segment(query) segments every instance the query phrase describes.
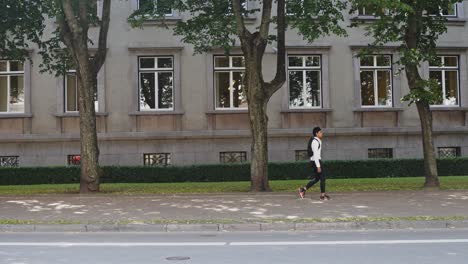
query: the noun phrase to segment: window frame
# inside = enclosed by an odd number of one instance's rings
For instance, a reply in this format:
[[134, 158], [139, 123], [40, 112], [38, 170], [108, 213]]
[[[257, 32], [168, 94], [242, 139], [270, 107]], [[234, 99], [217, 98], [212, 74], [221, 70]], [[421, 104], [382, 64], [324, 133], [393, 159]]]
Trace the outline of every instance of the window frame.
[[[72, 70], [68, 70], [64, 76], [63, 80], [64, 82], [63, 86], [64, 88], [64, 94], [63, 105], [64, 107], [63, 112], [66, 113], [79, 113], [79, 88], [78, 77], [75, 69], [70, 69]], [[72, 75], [70, 74], [74, 74], [76, 79], [75, 83], [76, 95], [76, 109], [78, 110], [67, 110], [68, 108], [68, 75]], [[94, 101], [95, 109], [96, 112], [99, 112], [99, 86], [97, 82], [96, 84], [96, 96]]]
[[[143, 153], [143, 166], [154, 167], [164, 167], [171, 166], [172, 164], [172, 153], [160, 152], [162, 153]], [[163, 164], [157, 163], [155, 163], [151, 164], [146, 162], [151, 159], [150, 156], [153, 155], [162, 155], [164, 156], [163, 161], [164, 159], [164, 163]]]
[[[323, 71], [322, 54], [293, 54], [289, 53], [286, 57], [287, 67], [287, 81], [288, 105], [288, 109], [294, 109], [292, 110], [301, 109], [323, 109]], [[292, 107], [290, 103], [290, 86], [289, 73], [292, 71], [301, 71], [305, 73], [308, 71], [312, 71], [319, 72], [320, 98], [320, 106], [307, 106], [297, 107]], [[302, 66], [289, 66], [289, 57], [302, 57]], [[306, 66], [306, 57], [319, 57], [319, 66]], [[305, 104], [306, 100], [305, 93], [306, 89], [304, 84], [306, 83], [306, 74], [303, 75], [302, 90], [302, 97]]]
[[[171, 7], [171, 12], [172, 13], [163, 15], [167, 18], [171, 18], [175, 17], [175, 13], [173, 9]], [[136, 9], [139, 10], [140, 8], [140, 1], [142, 0], [136, 0], [137, 4], [136, 2]], [[157, 8], [157, 1], [159, 0], [151, 0], [154, 4], [154, 8]], [[151, 18], [149, 15], [148, 18]]]
[[[248, 110], [248, 105], [245, 107], [234, 107], [234, 99], [233, 95], [234, 91], [233, 89], [229, 89], [229, 94], [230, 98], [229, 107], [218, 107], [218, 98], [216, 82], [216, 73], [221, 72], [229, 72], [230, 76], [230, 84], [234, 83], [233, 82], [233, 76], [234, 72], [242, 72], [245, 76], [245, 57], [241, 54], [220, 55], [214, 54], [212, 58], [212, 67], [213, 74], [212, 72], [213, 84], [213, 99], [214, 107], [215, 111], [237, 111]], [[229, 57], [229, 67], [216, 67], [216, 57]], [[244, 67], [233, 67], [233, 61], [232, 63], [234, 57], [240, 57], [244, 59]], [[245, 95], [246, 105], [247, 103], [247, 95]]]
[[[8, 168], [19, 167], [20, 165], [20, 161], [19, 156], [15, 155], [11, 155], [9, 156], [0, 156], [0, 168]], [[4, 163], [3, 159], [7, 159], [8, 158], [14, 158], [15, 160], [15, 161], [13, 165], [13, 166], [2, 165], [4, 164]]]
[[[460, 66], [461, 62], [461, 59], [460, 61], [461, 56], [458, 54], [437, 54], [437, 57], [440, 57], [442, 62], [442, 66], [432, 66], [428, 63], [428, 77], [430, 77], [431, 70], [432, 71], [441, 71], [442, 73], [442, 79], [443, 79], [441, 84], [442, 86], [442, 104], [438, 104], [430, 105], [430, 106], [435, 108], [442, 107], [452, 107], [456, 108], [461, 106], [461, 78], [460, 80], [461, 72]], [[453, 71], [456, 70], [457, 72], [457, 104], [453, 105], [447, 105], [443, 103], [445, 100], [446, 89], [445, 78], [445, 72], [448, 71]], [[443, 65], [444, 63], [444, 58], [446, 57], [456, 57], [457, 59], [457, 66], [447, 66]]]
[[[0, 111], [0, 114], [23, 114], [27, 113], [27, 99], [26, 94], [27, 96], [26, 89], [27, 83], [26, 72], [26, 68], [27, 66], [26, 61], [12, 60], [4, 59], [0, 59], [0, 61], [5, 61], [6, 63], [6, 71], [0, 71], [0, 76], [8, 78], [7, 79], [7, 93], [6, 102], [7, 110], [5, 111]], [[23, 93], [24, 99], [23, 106], [23, 110], [24, 111], [16, 112], [11, 111], [10, 94], [11, 96], [11, 77], [23, 77]], [[23, 67], [23, 71], [11, 71], [11, 62], [17, 62], [21, 63]]]
[[[382, 147], [384, 148], [368, 148], [367, 151], [368, 153], [367, 158], [370, 159], [393, 159], [394, 157], [394, 149], [392, 148], [388, 148]], [[384, 153], [387, 154], [388, 154], [389, 157], [370, 157], [370, 155], [372, 151], [378, 152], [381, 151], [385, 151], [385, 152], [389, 151], [389, 153]]]
[[[138, 81], [138, 97], [137, 95], [138, 112], [149, 112], [153, 111], [155, 112], [174, 111], [175, 107], [175, 68], [174, 61], [175, 63], [174, 55], [140, 55], [142, 56], [137, 56], [138, 60], [138, 77], [137, 75]], [[141, 73], [151, 73], [152, 71], [155, 75], [155, 85], [154, 89], [155, 95], [155, 109], [142, 109], [140, 104], [141, 90]], [[168, 72], [172, 73], [172, 108], [159, 108], [159, 93], [158, 95], [159, 88], [158, 77], [160, 72]], [[153, 58], [155, 61], [155, 68], [144, 68], [142, 69], [140, 64], [142, 59], [146, 58]], [[158, 62], [159, 58], [170, 58], [172, 66], [171, 68], [158, 68]]]
[[[358, 78], [359, 82], [359, 96], [360, 108], [391, 108], [395, 107], [394, 83], [393, 64], [393, 55], [385, 53], [383, 54], [371, 54], [362, 56], [358, 58], [358, 65], [359, 69], [358, 70], [359, 74]], [[390, 72], [390, 82], [391, 90], [390, 88], [391, 96], [391, 105], [379, 105], [378, 102], [378, 71], [389, 70]], [[362, 71], [372, 71], [374, 80], [374, 105], [363, 105], [362, 96], [362, 82], [361, 75]], [[377, 60], [379, 56], [386, 56], [390, 57], [390, 66], [377, 66]], [[366, 56], [373, 56], [373, 66], [361, 66], [361, 59]]]
[[[219, 152], [219, 158], [220, 164], [235, 164], [246, 163], [247, 161], [247, 151], [221, 151], [223, 152]], [[226, 154], [239, 154], [240, 156], [240, 161], [238, 162], [226, 162], [226, 158], [222, 156]]]

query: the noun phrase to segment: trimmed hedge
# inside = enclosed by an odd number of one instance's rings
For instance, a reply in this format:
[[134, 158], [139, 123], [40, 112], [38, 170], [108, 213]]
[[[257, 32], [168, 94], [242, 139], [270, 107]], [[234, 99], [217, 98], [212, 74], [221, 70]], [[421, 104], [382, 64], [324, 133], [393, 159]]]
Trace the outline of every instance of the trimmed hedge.
[[[198, 165], [178, 167], [108, 166], [103, 167], [103, 176], [100, 182], [107, 183], [142, 183], [165, 182], [211, 182], [250, 181], [250, 164], [244, 163], [242, 164], [226, 164]], [[375, 160], [341, 161], [326, 161], [324, 167], [327, 178], [331, 179], [346, 178], [372, 178], [405, 177], [424, 176], [423, 159], [377, 159]], [[68, 166], [66, 167], [36, 167], [0, 168], [0, 185], [56, 184], [63, 183], [78, 183], [80, 170], [79, 166]], [[269, 180], [307, 179], [310, 170], [307, 162], [289, 162], [285, 163], [269, 163]], [[450, 176], [468, 175], [468, 158], [438, 159], [438, 170], [440, 176]]]

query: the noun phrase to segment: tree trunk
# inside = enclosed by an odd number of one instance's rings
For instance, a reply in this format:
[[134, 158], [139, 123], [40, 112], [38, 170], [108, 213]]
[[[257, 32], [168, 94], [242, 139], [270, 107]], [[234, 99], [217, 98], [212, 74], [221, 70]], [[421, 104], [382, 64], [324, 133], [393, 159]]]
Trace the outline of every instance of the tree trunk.
[[251, 191], [255, 192], [270, 191], [268, 176], [268, 128], [267, 105], [269, 100], [269, 96], [262, 78], [262, 61], [263, 55], [266, 45], [266, 41], [264, 42], [256, 35], [247, 41], [248, 45], [243, 46], [246, 61], [245, 82], [245, 86], [247, 93], [250, 126], [252, 138], [251, 149]]
[[[253, 95], [255, 99], [250, 101], [249, 106], [249, 117], [252, 137], [251, 152], [251, 191], [256, 192], [267, 191], [271, 191], [268, 179], [268, 135], [267, 131], [268, 127], [267, 106], [268, 100], [258, 100], [257, 96]], [[260, 90], [258, 83], [252, 82], [248, 84], [251, 90]], [[252, 93], [257, 93], [262, 91], [252, 91]]]
[[417, 102], [416, 104], [418, 111], [421, 123], [422, 133], [422, 138], [424, 158], [424, 163], [425, 181], [424, 188], [436, 188], [440, 187], [440, 183], [438, 177], [437, 164], [433, 141], [432, 120], [432, 116], [428, 102]]
[[80, 94], [79, 98], [80, 112], [80, 131], [81, 153], [81, 164], [80, 187], [80, 193], [84, 193], [99, 192], [100, 188], [99, 183], [100, 174], [101, 174], [99, 166], [99, 151], [97, 139], [96, 122], [96, 118], [94, 102], [94, 90], [96, 79], [89, 66], [89, 62], [83, 61], [81, 65], [81, 71], [77, 71], [80, 84]]
[[[418, 110], [421, 125], [422, 133], [422, 138], [424, 158], [424, 163], [425, 181], [424, 188], [438, 188], [440, 185], [438, 177], [436, 155], [435, 157], [433, 138], [432, 119], [432, 115], [430, 109], [429, 103], [424, 101], [415, 102]], [[421, 80], [418, 70], [416, 66], [412, 65], [413, 66], [407, 66], [405, 71], [406, 71], [408, 82], [410, 89], [414, 89], [416, 86], [418, 80]]]

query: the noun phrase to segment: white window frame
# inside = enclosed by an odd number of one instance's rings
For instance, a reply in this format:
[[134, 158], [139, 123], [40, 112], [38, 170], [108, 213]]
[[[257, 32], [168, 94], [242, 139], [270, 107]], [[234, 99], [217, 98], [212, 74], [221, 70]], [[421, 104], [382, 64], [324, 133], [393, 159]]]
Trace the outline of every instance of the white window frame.
[[[176, 16], [174, 15], [174, 11], [171, 7], [171, 13], [165, 14], [165, 17], [172, 17]], [[140, 9], [140, 0], [137, 0], [137, 9]], [[154, 3], [155, 9], [157, 5], [157, 0], [152, 0]]]
[[[160, 56], [139, 56], [138, 59], [138, 111], [142, 112], [153, 111], [174, 111], [175, 97], [174, 98], [175, 88], [175, 84], [174, 60], [174, 56], [167, 55], [167, 56], [162, 55]], [[155, 75], [155, 85], [154, 89], [155, 95], [155, 109], [147, 109], [141, 108], [140, 102], [141, 90], [141, 73], [151, 73], [152, 71]], [[162, 72], [172, 72], [172, 108], [160, 108], [159, 105], [159, 93], [158, 95], [159, 88], [158, 75]], [[158, 68], [158, 59], [167, 58], [171, 59], [172, 63], [172, 68]], [[151, 58], [155, 60], [155, 68], [141, 68], [141, 60], [147, 58]]]
[[[245, 62], [245, 60], [243, 55], [228, 55], [230, 56], [222, 55], [214, 55], [213, 60], [213, 76], [214, 86], [213, 84], [214, 92], [214, 98], [215, 110], [244, 110], [249, 108], [247, 107], [234, 107], [234, 100], [233, 96], [234, 92], [234, 89], [229, 89], [230, 93], [229, 92], [230, 100], [230, 106], [228, 107], [218, 107], [218, 103], [217, 99], [218, 99], [216, 83], [216, 73], [219, 72], [229, 72], [230, 74], [230, 86], [234, 83], [233, 79], [234, 72], [237, 72], [242, 71], [245, 75], [245, 67], [234, 67], [233, 64], [233, 58], [243, 58]], [[229, 59], [229, 66], [227, 67], [216, 67], [216, 58], [218, 58], [219, 57], [228, 57]]]
[[[440, 16], [450, 18], [455, 18], [459, 17], [458, 7], [458, 3], [454, 3], [453, 5], [453, 9], [455, 13], [456, 14], [450, 14], [444, 15], [443, 12], [443, 8], [439, 7], [439, 12]], [[437, 15], [431, 14], [429, 15], [431, 16], [435, 16]]]
[[[0, 113], [25, 113], [26, 111], [26, 79], [25, 70], [26, 66], [25, 62], [23, 62], [15, 60], [0, 60], [1, 61], [6, 61], [7, 65], [7, 67], [6, 71], [4, 71], [0, 72], [0, 76], [6, 76], [7, 78], [7, 111], [0, 111]], [[22, 76], [23, 78], [23, 86], [24, 102], [23, 111], [21, 112], [11, 112], [10, 105], [11, 82], [11, 78], [9, 78], [14, 76]], [[10, 71], [11, 65], [10, 67], [10, 62], [14, 62], [12, 61], [21, 63], [23, 66], [23, 70], [21, 71]]]
[[[288, 54], [287, 59], [287, 65], [288, 69], [287, 74], [288, 96], [288, 103], [289, 109], [319, 109], [323, 107], [323, 100], [322, 69], [322, 56], [317, 54]], [[308, 71], [319, 72], [320, 96], [320, 106], [306, 106], [307, 98], [306, 84], [307, 82], [306, 72]], [[300, 107], [291, 106], [290, 101], [290, 87], [289, 76], [292, 71], [303, 71], [302, 91], [302, 95], [304, 106]], [[306, 66], [306, 57], [319, 57], [319, 66]], [[300, 57], [302, 60], [302, 66], [289, 66], [289, 57]]]
[[[79, 107], [79, 97], [78, 88], [79, 90], [78, 83], [78, 77], [76, 73], [76, 70], [72, 69], [74, 70], [68, 70], [64, 77], [64, 86], [63, 84], [64, 90], [64, 110], [62, 110], [66, 113], [79, 113], [79, 110], [73, 111], [69, 111], [67, 105], [68, 107], [68, 100], [67, 102], [68, 94], [68, 75], [70, 74], [74, 74], [76, 79], [75, 85], [76, 93], [76, 109], [80, 108]], [[95, 110], [95, 112], [99, 112], [99, 87], [97, 83], [97, 89], [96, 93], [97, 97], [95, 98], [98, 100], [94, 100]]]
[[[442, 73], [442, 81], [441, 86], [442, 84], [442, 104], [435, 105], [431, 105], [431, 107], [459, 107], [461, 98], [460, 93], [460, 56], [456, 55], [438, 55], [439, 58], [441, 58], [442, 65], [440, 66], [430, 66], [429, 64], [429, 75], [431, 71], [441, 71]], [[445, 98], [447, 91], [446, 93], [445, 75], [446, 71], [453, 71], [456, 70], [457, 74], [457, 104], [452, 105], [446, 104], [443, 103], [445, 101], [446, 97]], [[444, 63], [446, 57], [455, 57], [457, 60], [457, 66], [445, 66]]]
[[[373, 66], [361, 66], [361, 58], [358, 59], [359, 63], [359, 72], [360, 90], [359, 88], [360, 96], [360, 107], [365, 108], [390, 108], [394, 107], [394, 96], [393, 73], [393, 67], [392, 69], [393, 62], [393, 58], [391, 54], [374, 54], [370, 55], [365, 55], [366, 57], [373, 56]], [[390, 88], [391, 96], [391, 105], [379, 105], [378, 100], [378, 72], [383, 70], [390, 70], [390, 82], [391, 90]], [[362, 98], [362, 84], [361, 86], [362, 81], [360, 76], [362, 71], [372, 71], [374, 79], [374, 105], [363, 105]], [[390, 66], [377, 66], [377, 58], [381, 56], [390, 57]]]

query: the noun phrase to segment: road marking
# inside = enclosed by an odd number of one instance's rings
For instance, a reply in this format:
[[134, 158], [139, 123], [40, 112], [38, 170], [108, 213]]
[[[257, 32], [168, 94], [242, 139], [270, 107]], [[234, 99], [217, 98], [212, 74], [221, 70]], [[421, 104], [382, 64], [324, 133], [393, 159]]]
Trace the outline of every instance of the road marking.
[[433, 240], [372, 240], [340, 241], [275, 241], [253, 242], [175, 242], [171, 243], [155, 242], [128, 242], [124, 243], [106, 242], [0, 242], [0, 246], [20, 246], [27, 247], [34, 246], [57, 247], [173, 247], [196, 246], [294, 246], [317, 245], [357, 245], [402, 244], [436, 244], [459, 243], [468, 243], [468, 239], [435, 239]]
[[142, 242], [114, 243], [112, 242], [57, 242], [10, 242], [12, 243], [5, 242], [1, 242], [0, 246], [37, 246], [60, 247], [85, 247], [89, 246], [96, 247], [152, 247], [162, 247], [167, 246], [172, 247], [195, 246], [224, 246], [228, 244], [225, 242], [184, 242], [176, 243], [178, 242], [170, 243], [164, 243]]
[[291, 246], [298, 245], [356, 245], [393, 244], [426, 244], [449, 243], [468, 243], [468, 239], [436, 239], [432, 240], [380, 240], [348, 241], [303, 241], [289, 242], [285, 241], [271, 242], [233, 242], [229, 244], [232, 246], [275, 246], [282, 245], [286, 246], [291, 245]]

